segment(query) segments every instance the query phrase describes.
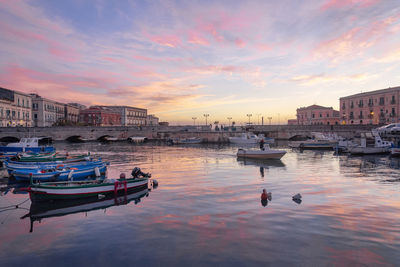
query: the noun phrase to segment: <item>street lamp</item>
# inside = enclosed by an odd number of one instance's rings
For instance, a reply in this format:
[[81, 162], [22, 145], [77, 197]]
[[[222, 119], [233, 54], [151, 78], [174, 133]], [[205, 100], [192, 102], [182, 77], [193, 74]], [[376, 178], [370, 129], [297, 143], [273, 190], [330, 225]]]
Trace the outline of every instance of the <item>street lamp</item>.
[[194, 120], [194, 125], [196, 125], [195, 122], [195, 120], [198, 118], [196, 117], [192, 117], [193, 122]]
[[229, 125], [230, 127], [230, 122], [232, 118], [233, 117], [227, 117], [227, 118], [229, 122], [228, 126]]
[[271, 123], [272, 117], [268, 117], [267, 119], [269, 120], [269, 125], [271, 125]]
[[257, 125], [260, 125], [259, 121], [259, 117], [262, 115], [260, 113], [255, 115], [257, 115]]
[[248, 125], [249, 124], [250, 126], [251, 122], [250, 124], [250, 118], [252, 115], [253, 114], [248, 114], [246, 115], [249, 119]]
[[203, 114], [203, 115], [205, 118], [205, 124], [207, 127], [207, 119], [209, 116], [209, 114]]

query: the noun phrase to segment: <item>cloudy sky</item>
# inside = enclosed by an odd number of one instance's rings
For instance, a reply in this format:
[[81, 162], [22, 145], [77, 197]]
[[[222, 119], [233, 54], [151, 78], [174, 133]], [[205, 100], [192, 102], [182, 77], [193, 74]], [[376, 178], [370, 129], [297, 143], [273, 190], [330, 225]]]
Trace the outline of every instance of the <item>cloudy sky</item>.
[[272, 117], [272, 123], [295, 117], [296, 108], [313, 104], [337, 107], [339, 97], [361, 92], [400, 85], [400, 0], [325, 0], [197, 1], [73, 0], [65, 1], [43, 0], [0, 0], [0, 86], [29, 93], [35, 92], [45, 97], [64, 102], [79, 102], [87, 105], [98, 104], [129, 105], [146, 108], [161, 119], [176, 124], [193, 123], [192, 117], [197, 117], [196, 123], [204, 123], [203, 114], [210, 114], [208, 120], [226, 123], [229, 116], [239, 124], [248, 120], [245, 114], [252, 114], [251, 121], [256, 122], [263, 117]]

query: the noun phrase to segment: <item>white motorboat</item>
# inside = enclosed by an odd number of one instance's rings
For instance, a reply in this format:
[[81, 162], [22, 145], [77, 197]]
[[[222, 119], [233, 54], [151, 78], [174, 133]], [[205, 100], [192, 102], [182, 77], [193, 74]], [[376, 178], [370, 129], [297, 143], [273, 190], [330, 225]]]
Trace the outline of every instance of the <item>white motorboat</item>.
[[312, 132], [312, 138], [307, 140], [301, 141], [293, 141], [288, 143], [288, 146], [292, 148], [309, 149], [330, 149], [334, 148], [337, 144], [338, 142], [337, 137], [333, 136], [326, 135], [322, 133], [316, 132]]
[[237, 144], [255, 144], [259, 142], [260, 140], [260, 138], [256, 135], [252, 133], [243, 133], [239, 136], [229, 137], [229, 141], [232, 143]]
[[362, 155], [367, 154], [376, 154], [389, 153], [392, 147], [393, 147], [393, 143], [388, 141], [383, 141], [380, 136], [378, 132], [374, 131], [370, 132], [361, 134], [361, 143], [360, 145], [355, 147], [349, 148], [349, 152], [352, 154]]
[[282, 150], [276, 150], [270, 149], [269, 145], [265, 145], [264, 150], [251, 150], [239, 149], [237, 153], [237, 157], [243, 158], [262, 159], [281, 159], [286, 153], [286, 151]]

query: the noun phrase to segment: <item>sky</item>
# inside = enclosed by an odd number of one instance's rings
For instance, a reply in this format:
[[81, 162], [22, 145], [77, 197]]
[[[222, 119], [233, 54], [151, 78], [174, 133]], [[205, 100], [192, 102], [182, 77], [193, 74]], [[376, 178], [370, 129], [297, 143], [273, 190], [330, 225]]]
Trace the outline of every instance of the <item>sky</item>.
[[126, 105], [147, 108], [149, 113], [173, 124], [205, 124], [205, 113], [209, 123], [216, 121], [228, 125], [228, 117], [239, 125], [247, 122], [260, 123], [263, 116], [266, 124], [271, 117], [272, 123], [286, 123], [288, 119], [295, 118], [296, 108], [316, 104], [339, 109], [339, 97], [400, 85], [400, 0], [301, 0], [197, 1], [73, 0], [65, 1], [43, 0], [0, 0], [0, 87], [28, 93], [37, 93], [44, 97], [63, 102], [77, 102], [87, 105]]

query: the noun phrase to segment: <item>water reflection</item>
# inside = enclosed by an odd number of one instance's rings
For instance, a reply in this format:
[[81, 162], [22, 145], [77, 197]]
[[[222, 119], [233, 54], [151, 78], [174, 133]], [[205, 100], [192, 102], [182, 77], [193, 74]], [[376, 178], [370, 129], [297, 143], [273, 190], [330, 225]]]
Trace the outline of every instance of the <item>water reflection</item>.
[[29, 232], [33, 232], [33, 225], [35, 221], [41, 222], [45, 218], [58, 217], [72, 214], [92, 211], [102, 209], [106, 212], [106, 209], [113, 206], [126, 205], [133, 201], [135, 205], [141, 202], [141, 198], [149, 196], [149, 189], [131, 192], [127, 194], [121, 194], [114, 196], [106, 196], [105, 198], [99, 199], [98, 197], [72, 200], [54, 201], [32, 202], [28, 213], [21, 217], [21, 219], [30, 218], [30, 228]]

